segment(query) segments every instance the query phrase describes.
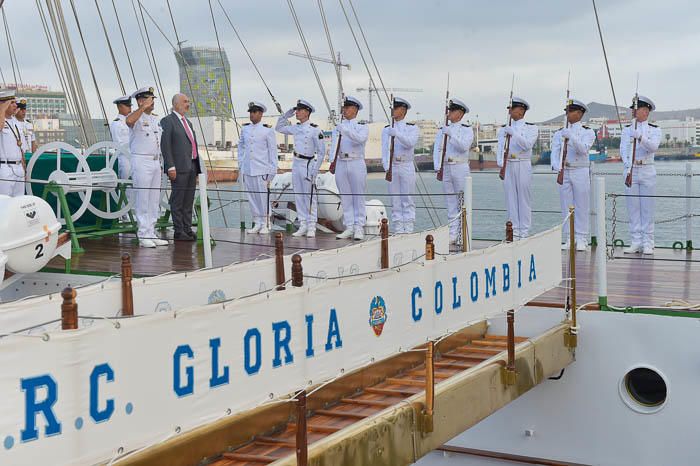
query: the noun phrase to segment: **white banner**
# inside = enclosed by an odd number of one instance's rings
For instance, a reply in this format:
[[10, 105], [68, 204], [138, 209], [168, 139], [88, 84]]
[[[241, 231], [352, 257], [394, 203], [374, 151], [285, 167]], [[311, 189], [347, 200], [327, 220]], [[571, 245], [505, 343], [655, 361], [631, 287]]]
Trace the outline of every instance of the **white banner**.
[[12, 336], [0, 339], [0, 434], [4, 442], [0, 452], [0, 464], [35, 464], [51, 458], [52, 464], [85, 464], [104, 460], [155, 443], [195, 427], [276, 399], [297, 389], [319, 383], [499, 313], [520, 306], [561, 282], [560, 228], [556, 228], [525, 240], [462, 254], [436, 257], [433, 261], [418, 260], [398, 268], [323, 282], [314, 286], [269, 292], [238, 300], [119, 320], [96, 320], [91, 327], [74, 331], [50, 332], [48, 340], [36, 336]]
[[[166, 312], [191, 306], [209, 304], [253, 294], [275, 287], [275, 258], [266, 258], [258, 260], [234, 264], [225, 267], [180, 273], [171, 273], [154, 277], [134, 279], [132, 285], [135, 315], [143, 315], [158, 312]], [[373, 239], [364, 242], [330, 250], [301, 253], [305, 274], [320, 279], [310, 279], [311, 283], [323, 281], [323, 277], [336, 277], [368, 272], [380, 269], [380, 239]], [[0, 332], [9, 333], [32, 327], [28, 332], [36, 334], [61, 327], [56, 321], [60, 316], [60, 291], [54, 294], [36, 297], [0, 305]], [[115, 317], [121, 314], [121, 285], [118, 277], [99, 283], [77, 288], [80, 315], [102, 317]], [[441, 227], [434, 230], [406, 235], [393, 236], [389, 238], [390, 267], [400, 266], [424, 254], [425, 247], [425, 234], [433, 234], [437, 253], [449, 253], [449, 236], [447, 227]], [[291, 251], [286, 251], [289, 255], [285, 257], [285, 272], [288, 279], [291, 275]]]

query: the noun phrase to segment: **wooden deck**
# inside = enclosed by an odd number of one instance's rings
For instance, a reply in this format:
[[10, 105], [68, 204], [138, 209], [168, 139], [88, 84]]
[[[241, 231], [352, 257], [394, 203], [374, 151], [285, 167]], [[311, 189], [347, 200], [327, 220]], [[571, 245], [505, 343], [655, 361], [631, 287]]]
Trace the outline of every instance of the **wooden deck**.
[[[656, 249], [653, 259], [638, 255], [627, 256], [622, 254], [621, 248], [616, 248], [616, 258], [608, 263], [608, 304], [615, 306], [662, 306], [672, 300], [684, 300], [693, 304], [700, 303], [700, 286], [693, 286], [692, 277], [700, 275], [700, 252], [675, 251], [667, 249]], [[172, 242], [169, 246], [150, 249], [139, 247], [133, 234], [108, 237], [81, 239], [80, 244], [87, 252], [74, 255], [72, 262], [73, 273], [85, 272], [120, 273], [120, 256], [125, 252], [130, 254], [135, 275], [156, 275], [174, 271], [184, 271], [202, 268], [204, 263], [202, 246], [192, 242]], [[222, 266], [237, 262], [253, 260], [262, 256], [274, 254], [274, 235], [248, 235], [237, 229], [212, 229], [212, 236], [217, 242], [213, 249], [213, 266]], [[583, 253], [577, 253], [577, 302], [581, 304], [598, 301], [597, 284], [597, 268], [593, 249]], [[336, 240], [333, 234], [320, 233], [314, 238], [296, 238], [286, 234], [284, 240], [285, 254], [302, 251], [335, 248], [354, 243], [352, 240]], [[564, 303], [566, 290], [562, 287], [543, 294], [537, 301], [552, 303]], [[58, 258], [49, 263], [50, 268], [63, 269], [63, 260]], [[473, 247], [482, 248], [494, 243], [476, 240]], [[568, 253], [563, 253], [565, 277], [568, 257]]]

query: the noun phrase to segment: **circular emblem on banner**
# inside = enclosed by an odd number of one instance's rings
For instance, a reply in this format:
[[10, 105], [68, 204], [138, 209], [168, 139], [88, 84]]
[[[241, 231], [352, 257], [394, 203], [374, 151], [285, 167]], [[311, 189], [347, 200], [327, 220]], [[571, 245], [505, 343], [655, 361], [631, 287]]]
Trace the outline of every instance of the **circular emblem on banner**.
[[208, 299], [208, 304], [211, 304], [220, 303], [226, 300], [226, 298], [225, 294], [222, 290], [218, 289], [212, 291], [209, 296]]
[[381, 296], [375, 296], [370, 303], [369, 316], [369, 324], [376, 336], [380, 336], [383, 330], [383, 328], [387, 319], [387, 313], [385, 301]]

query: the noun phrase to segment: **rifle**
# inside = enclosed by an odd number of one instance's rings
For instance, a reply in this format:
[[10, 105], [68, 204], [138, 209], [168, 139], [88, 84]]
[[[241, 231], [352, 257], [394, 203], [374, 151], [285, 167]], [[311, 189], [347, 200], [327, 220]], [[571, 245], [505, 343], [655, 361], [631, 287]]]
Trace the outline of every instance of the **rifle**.
[[[562, 143], [561, 162], [561, 166], [556, 180], [559, 185], [563, 185], [565, 164], [568, 151], [568, 138], [564, 138]], [[566, 102], [565, 117], [564, 115], [565, 123], [565, 128], [569, 128], [568, 113], [568, 107], [571, 103], [570, 98], [570, 71], [567, 80]]]
[[[393, 177], [392, 174], [394, 153], [395, 143], [395, 136], [391, 136], [390, 143], [389, 153], [390, 157], [389, 162], [389, 167], [385, 175], [385, 181], [391, 182]], [[392, 93], [391, 98], [391, 107], [392, 115], [391, 128], [394, 128], [395, 124], [395, 120], [393, 114], [394, 99]]]
[[446, 152], [447, 140], [447, 136], [446, 132], [449, 121], [448, 117], [449, 115], [449, 74], [448, 72], [447, 85], [446, 95], [445, 114], [445, 121], [443, 135], [443, 140], [441, 154], [441, 160], [440, 167], [437, 173], [437, 181], [443, 181], [444, 165]]
[[[632, 186], [632, 173], [634, 166], [636, 158], [636, 151], [637, 141], [636, 136], [633, 140], [632, 151], [632, 156], [630, 170], [625, 179], [625, 184], [628, 188]], [[634, 100], [633, 102], [634, 114], [635, 118], [634, 123], [634, 129], [637, 129], [638, 122], [636, 116], [636, 111], [638, 108], [638, 89], [639, 75], [637, 75], [637, 82]]]
[[[499, 172], [499, 178], [504, 181], [505, 178], [507, 161], [509, 153], [511, 136], [510, 135], [506, 135], [504, 146], [503, 157], [503, 164]], [[514, 74], [513, 74], [511, 87], [509, 101], [509, 111], [508, 126], [511, 126], [512, 122], [512, 116], [510, 115], [510, 111], [512, 107], [513, 94], [514, 82]]]
[[[338, 133], [336, 150], [335, 151], [334, 158], [329, 167], [329, 171], [331, 174], [335, 174], [336, 166], [337, 159], [340, 151], [340, 145], [342, 138], [342, 134], [341, 134], [339, 129], [338, 128]], [[342, 109], [341, 112], [341, 117], [339, 125], [343, 120], [343, 118]], [[343, 103], [345, 101], [344, 94], [342, 98]]]

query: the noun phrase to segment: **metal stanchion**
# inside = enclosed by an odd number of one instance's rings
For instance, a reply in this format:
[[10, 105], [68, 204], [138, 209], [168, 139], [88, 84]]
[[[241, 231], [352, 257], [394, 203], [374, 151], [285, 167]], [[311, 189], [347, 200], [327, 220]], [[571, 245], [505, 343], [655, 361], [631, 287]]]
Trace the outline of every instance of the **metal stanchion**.
[[203, 242], [205, 267], [210, 268], [213, 266], [211, 243], [211, 239], [209, 218], [206, 175], [202, 173], [198, 175], [200, 198], [201, 217], [200, 220], [202, 222]]

